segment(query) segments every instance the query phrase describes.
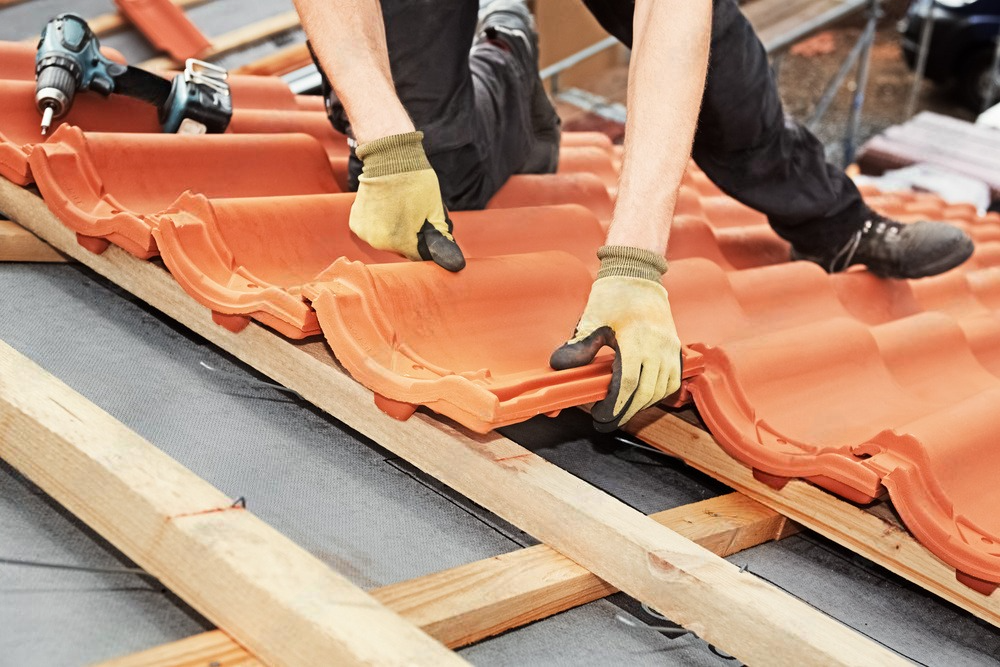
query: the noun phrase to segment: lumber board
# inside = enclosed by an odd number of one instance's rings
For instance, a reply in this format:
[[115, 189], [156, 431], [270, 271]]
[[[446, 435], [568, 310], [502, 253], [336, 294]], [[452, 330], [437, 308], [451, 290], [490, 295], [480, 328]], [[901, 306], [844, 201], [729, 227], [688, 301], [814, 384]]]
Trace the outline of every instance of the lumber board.
[[465, 664], [458, 656], [383, 605], [206, 482], [6, 344], [0, 342], [0, 456], [219, 627], [223, 627], [269, 665], [362, 664]]
[[626, 425], [626, 430], [650, 445], [681, 459], [692, 467], [705, 473], [812, 530], [836, 542], [996, 626], [1000, 628], [1000, 591], [987, 597], [956, 581], [954, 568], [944, 563], [924, 547], [904, 528], [889, 519], [872, 514], [805, 481], [791, 480], [779, 491], [755, 479], [750, 469], [725, 453], [708, 432], [660, 409], [650, 409]]
[[221, 630], [211, 630], [184, 639], [165, 644], [98, 664], [91, 667], [205, 667], [210, 664], [219, 667], [262, 667], [262, 663], [254, 657]]
[[[300, 20], [296, 11], [289, 11], [234, 30], [211, 40], [211, 46], [198, 57], [203, 60], [212, 60], [255, 43], [294, 29], [300, 26]], [[151, 70], [176, 68], [179, 64], [170, 57], [162, 56], [143, 61], [138, 67]]]
[[[130, 23], [119, 11], [113, 11], [86, 19], [96, 36], [101, 37], [129, 27]], [[188, 8], [206, 3], [210, 0], [170, 0], [181, 8]], [[22, 40], [26, 43], [37, 44], [38, 40], [38, 35]], [[38, 27], [40, 33], [42, 27], [41, 22]], [[15, 0], [19, 2], [25, 0]]]
[[280, 49], [255, 61], [239, 67], [233, 70], [233, 74], [240, 74], [264, 76], [280, 76], [306, 66], [313, 62], [307, 46], [303, 42]]
[[[753, 26], [757, 34], [769, 53], [783, 49], [819, 30], [829, 28], [834, 22], [864, 9], [864, 4], [856, 2], [850, 3], [845, 0], [756, 0], [741, 7], [743, 12]], [[802, 25], [821, 18], [827, 18], [831, 24], [821, 26], [810, 31], [802, 31]]]
[[54, 249], [30, 232], [11, 221], [0, 219], [0, 262], [67, 262], [68, 258]]
[[[585, 569], [544, 544], [372, 590], [371, 595], [451, 648], [457, 648], [612, 594], [617, 590]], [[797, 532], [797, 526], [783, 516], [740, 494], [733, 493], [650, 515], [654, 519], [721, 556], [726, 556]], [[221, 665], [255, 665], [254, 658], [222, 632], [217, 630], [160, 646], [106, 663], [99, 667], [148, 667], [200, 665], [217, 662]]]
[[162, 267], [136, 259], [114, 245], [99, 256], [83, 249], [37, 195], [4, 180], [0, 184], [0, 208], [11, 219], [269, 377], [299, 393], [306, 400], [448, 486], [562, 553], [620, 590], [664, 613], [672, 620], [745, 662], [776, 665], [809, 665], [906, 664], [895, 653], [661, 525], [600, 490], [498, 434], [476, 435], [419, 411], [405, 422], [396, 421], [377, 410], [371, 393], [336, 366], [324, 343], [292, 343], [253, 323], [237, 335], [213, 323], [209, 311], [186, 295]]

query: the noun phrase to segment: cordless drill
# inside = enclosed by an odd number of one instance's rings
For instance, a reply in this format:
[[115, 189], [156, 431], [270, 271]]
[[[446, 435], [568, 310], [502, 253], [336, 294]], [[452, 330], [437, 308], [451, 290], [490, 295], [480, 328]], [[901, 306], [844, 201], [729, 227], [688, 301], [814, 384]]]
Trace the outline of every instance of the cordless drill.
[[38, 109], [42, 114], [41, 129], [43, 135], [47, 133], [53, 121], [63, 117], [71, 108], [77, 89], [92, 90], [106, 97], [115, 91], [115, 78], [122, 76], [128, 68], [103, 57], [98, 40], [84, 19], [72, 13], [63, 13], [51, 20], [43, 29], [36, 57], [36, 75], [37, 81], [35, 101]]
[[107, 96], [113, 93], [125, 95], [148, 102], [157, 108], [159, 121], [165, 133], [220, 133], [226, 131], [232, 115], [232, 106], [226, 71], [217, 66], [192, 59], [188, 60], [184, 72], [169, 80], [141, 69], [120, 64], [106, 58], [100, 51], [99, 41], [84, 19], [72, 13], [63, 13], [48, 22], [42, 32], [36, 57], [36, 106], [42, 115], [41, 130], [45, 135], [52, 123], [67, 114], [78, 90], [88, 90]]

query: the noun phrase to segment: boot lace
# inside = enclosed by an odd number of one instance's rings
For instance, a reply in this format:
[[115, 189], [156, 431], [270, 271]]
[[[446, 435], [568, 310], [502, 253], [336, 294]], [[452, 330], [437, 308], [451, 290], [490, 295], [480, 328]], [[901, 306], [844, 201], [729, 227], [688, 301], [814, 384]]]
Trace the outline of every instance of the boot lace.
[[[865, 221], [863, 225], [838, 252], [831, 260], [827, 268], [829, 272], [834, 273], [845, 270], [853, 264], [857, 254], [863, 243], [867, 250], [876, 250], [875, 254], [887, 254], [885, 251], [898, 240], [903, 224], [890, 221], [883, 218], [876, 218]], [[890, 259], [889, 256], [882, 259]], [[882, 249], [881, 253], [876, 251]]]

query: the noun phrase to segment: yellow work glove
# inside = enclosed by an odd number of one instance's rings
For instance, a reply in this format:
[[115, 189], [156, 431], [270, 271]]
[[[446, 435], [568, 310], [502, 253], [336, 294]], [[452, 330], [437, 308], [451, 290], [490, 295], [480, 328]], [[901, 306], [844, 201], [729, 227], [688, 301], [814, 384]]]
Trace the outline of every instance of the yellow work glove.
[[356, 154], [363, 164], [357, 195], [350, 214], [349, 227], [355, 234], [375, 248], [395, 252], [412, 260], [431, 260], [449, 271], [458, 271], [465, 267], [465, 259], [452, 234], [452, 223], [444, 206], [437, 176], [428, 161], [422, 146], [423, 132], [411, 132], [392, 136], [357, 145]]
[[604, 246], [597, 252], [602, 266], [591, 291], [588, 302], [572, 338], [552, 354], [550, 364], [556, 371], [589, 364], [604, 345], [613, 348], [616, 353], [607, 397], [593, 406], [592, 413], [595, 428], [603, 433], [613, 431], [629, 420], [638, 412], [655, 404], [680, 388], [682, 371], [681, 346], [672, 317], [667, 292], [660, 281], [668, 263], [662, 256], [646, 250], [624, 246]]

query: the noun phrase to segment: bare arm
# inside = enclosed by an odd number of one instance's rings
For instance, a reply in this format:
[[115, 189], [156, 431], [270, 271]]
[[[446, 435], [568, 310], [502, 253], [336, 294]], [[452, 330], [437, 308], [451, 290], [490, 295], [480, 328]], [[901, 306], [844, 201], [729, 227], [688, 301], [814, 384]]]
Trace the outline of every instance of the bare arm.
[[398, 98], [391, 77], [381, 8], [378, 0], [294, 0], [305, 30], [315, 52], [348, 115], [357, 141], [363, 143], [384, 137], [415, 131], [414, 126]]
[[711, 34], [712, 0], [637, 0], [635, 8], [633, 50], [628, 82], [628, 112], [624, 158], [617, 204], [606, 244], [643, 248], [661, 255], [665, 252], [681, 179], [688, 162], [704, 89]]

